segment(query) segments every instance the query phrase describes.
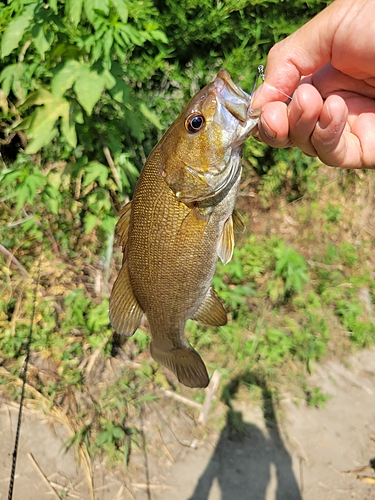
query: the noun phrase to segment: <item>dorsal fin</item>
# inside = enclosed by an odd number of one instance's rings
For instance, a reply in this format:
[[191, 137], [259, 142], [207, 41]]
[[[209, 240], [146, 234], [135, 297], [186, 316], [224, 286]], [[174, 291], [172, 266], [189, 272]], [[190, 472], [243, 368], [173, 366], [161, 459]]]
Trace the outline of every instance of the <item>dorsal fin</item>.
[[198, 321], [204, 324], [212, 326], [224, 326], [227, 322], [227, 314], [222, 304], [219, 299], [215, 290], [211, 287], [208, 291], [206, 295], [199, 308], [194, 315], [193, 319]]
[[120, 244], [124, 253], [128, 238], [128, 234], [130, 221], [131, 209], [131, 201], [122, 207], [119, 213], [119, 219], [116, 225], [116, 232], [120, 239]]

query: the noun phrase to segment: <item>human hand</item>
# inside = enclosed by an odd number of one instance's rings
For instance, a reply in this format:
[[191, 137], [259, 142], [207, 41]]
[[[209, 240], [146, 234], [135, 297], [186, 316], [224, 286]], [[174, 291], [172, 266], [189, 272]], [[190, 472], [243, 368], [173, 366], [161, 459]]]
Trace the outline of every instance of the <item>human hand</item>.
[[[254, 109], [261, 108], [258, 137], [267, 144], [276, 147], [297, 146], [308, 155], [317, 156], [328, 165], [346, 168], [375, 168], [375, 0], [337, 0], [293, 34], [273, 47], [268, 55], [265, 80], [254, 96], [252, 105]], [[284, 102], [286, 94], [292, 97], [288, 105]]]

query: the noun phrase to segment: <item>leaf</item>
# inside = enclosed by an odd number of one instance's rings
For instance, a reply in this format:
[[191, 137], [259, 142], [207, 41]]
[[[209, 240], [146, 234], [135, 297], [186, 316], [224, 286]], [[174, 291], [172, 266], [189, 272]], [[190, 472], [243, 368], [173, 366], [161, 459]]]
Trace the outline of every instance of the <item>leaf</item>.
[[114, 437], [120, 439], [124, 437], [125, 436], [125, 432], [122, 428], [118, 427], [114, 427], [112, 433]]
[[106, 80], [104, 76], [99, 75], [97, 72], [88, 70], [87, 68], [81, 68], [80, 76], [76, 81], [74, 85], [74, 89], [76, 93], [78, 101], [84, 109], [88, 115], [91, 115], [93, 108], [100, 98], [105, 85]]
[[105, 57], [108, 58], [110, 54], [111, 49], [113, 44], [113, 32], [112, 30], [108, 30], [104, 35], [104, 39], [103, 48]]
[[28, 130], [32, 122], [32, 116], [30, 115], [28, 116], [19, 122], [14, 124], [10, 127], [10, 130], [16, 131], [21, 130]]
[[58, 214], [60, 198], [61, 198], [60, 193], [57, 189], [52, 188], [51, 186], [47, 186], [42, 192], [42, 201], [44, 205], [48, 208], [50, 212], [54, 214]]
[[168, 39], [166, 35], [163, 31], [157, 29], [151, 31], [150, 34], [155, 41], [161, 41], [161, 42], [166, 44], [168, 43]]
[[85, 234], [89, 234], [97, 225], [99, 220], [95, 215], [88, 213], [87, 212], [84, 218], [85, 226]]
[[17, 188], [16, 192], [17, 198], [17, 208], [21, 209], [23, 205], [27, 202], [31, 205], [33, 203], [38, 189], [44, 187], [47, 181], [45, 177], [42, 173], [38, 172], [31, 173], [23, 180], [21, 185]]
[[40, 136], [36, 137], [34, 140], [30, 141], [30, 142], [25, 151], [28, 154], [33, 154], [37, 153], [40, 149], [48, 144], [53, 140], [57, 133], [57, 129], [53, 129]]
[[101, 75], [104, 78], [105, 82], [105, 87], [108, 89], [112, 89], [116, 84], [116, 79], [112, 73], [109, 70], [105, 69]]
[[102, 445], [107, 442], [109, 441], [110, 442], [112, 441], [112, 437], [111, 432], [107, 430], [108, 431], [103, 431], [99, 433], [96, 439], [98, 445]]
[[19, 187], [16, 191], [16, 200], [17, 200], [16, 204], [18, 211], [22, 208], [29, 196], [29, 189], [27, 185], [23, 184], [23, 185]]
[[105, 215], [102, 220], [101, 223], [101, 228], [105, 231], [110, 234], [113, 234], [114, 229], [116, 224], [118, 220], [116, 217], [113, 217], [109, 215]]
[[51, 87], [52, 94], [56, 97], [63, 96], [66, 90], [70, 89], [81, 73], [81, 72], [86, 70], [86, 67], [82, 66], [77, 60], [72, 59], [66, 60], [55, 75], [52, 80]]
[[110, 90], [110, 93], [113, 99], [120, 103], [125, 105], [129, 102], [130, 90], [129, 86], [128, 86], [122, 78], [116, 75], [115, 78], [115, 85], [111, 88], [107, 86]]
[[29, 27], [30, 23], [34, 16], [34, 12], [37, 5], [37, 3], [32, 3], [25, 8], [21, 15], [14, 17], [5, 30], [2, 38], [1, 45], [1, 57], [3, 58], [10, 54], [19, 44], [24, 34], [25, 30]]
[[159, 119], [155, 113], [148, 108], [144, 102], [142, 102], [139, 107], [140, 112], [155, 126], [160, 130], [163, 130], [163, 126], [161, 124]]
[[14, 76], [18, 69], [16, 64], [11, 64], [13, 65], [6, 66], [3, 70], [0, 75], [0, 82], [2, 82], [2, 88], [5, 95], [8, 96], [13, 82]]
[[107, 16], [109, 12], [109, 6], [108, 4], [109, 0], [84, 0], [84, 8], [87, 18], [91, 24], [94, 24], [98, 17], [96, 10], [97, 11], [103, 12], [104, 15]]
[[17, 99], [21, 102], [26, 98], [27, 92], [25, 73], [28, 69], [26, 64], [22, 63], [19, 63], [15, 72], [13, 81], [12, 86], [12, 90]]
[[83, 184], [85, 187], [98, 179], [101, 187], [105, 187], [104, 186], [108, 177], [108, 168], [104, 165], [97, 161], [91, 161], [85, 168], [86, 174], [85, 172]]
[[52, 43], [53, 39], [53, 33], [49, 33], [47, 39], [44, 33], [43, 26], [42, 24], [38, 24], [33, 27], [31, 34], [32, 33], [34, 43], [37, 50], [41, 56], [42, 60], [46, 59], [44, 58], [45, 54], [49, 49]]
[[73, 22], [74, 26], [78, 26], [79, 23], [81, 19], [82, 12], [83, 0], [69, 0], [67, 4], [67, 10], [69, 19]]
[[49, 103], [53, 101], [54, 99], [53, 95], [47, 90], [45, 88], [41, 87], [40, 89], [30, 94], [29, 95], [28, 97], [22, 104], [23, 107], [28, 107], [36, 105], [41, 105]]
[[103, 42], [101, 39], [97, 39], [93, 45], [92, 54], [93, 61], [97, 61], [102, 56], [103, 48]]
[[13, 182], [15, 180], [19, 178], [21, 174], [21, 170], [19, 169], [11, 171], [5, 173], [0, 179], [1, 179], [1, 187], [3, 188], [7, 186]]
[[126, 5], [125, 0], [111, 0], [112, 4], [116, 10], [122, 22], [125, 24], [128, 22], [128, 9]]
[[26, 149], [26, 154], [35, 154], [42, 147], [50, 143], [57, 133], [57, 128], [55, 124], [59, 117], [69, 112], [69, 104], [67, 100], [63, 98], [49, 100], [44, 106], [37, 109], [33, 112], [33, 118], [30, 126], [28, 130], [28, 136], [33, 139]]
[[49, 0], [48, 4], [54, 12], [56, 14], [58, 9], [57, 6], [57, 0]]
[[75, 117], [71, 107], [67, 101], [67, 106], [64, 108], [62, 108], [61, 121], [61, 131], [64, 137], [68, 143], [72, 148], [75, 148], [77, 144], [77, 136], [75, 126]]
[[142, 32], [138, 30], [133, 26], [132, 26], [128, 24], [121, 26], [120, 33], [126, 44], [130, 45], [133, 44], [141, 46], [147, 39], [148, 38], [146, 32]]

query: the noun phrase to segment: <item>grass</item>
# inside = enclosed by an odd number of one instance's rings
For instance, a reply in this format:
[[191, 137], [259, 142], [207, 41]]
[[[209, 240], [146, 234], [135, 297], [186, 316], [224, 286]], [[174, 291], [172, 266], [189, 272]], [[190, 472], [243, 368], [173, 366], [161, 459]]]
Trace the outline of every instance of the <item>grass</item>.
[[[317, 363], [330, 356], [342, 356], [355, 349], [375, 344], [375, 327], [372, 309], [374, 294], [374, 261], [372, 247], [375, 231], [368, 216], [375, 173], [360, 174], [343, 185], [332, 181], [333, 169], [322, 170], [319, 179], [324, 186], [291, 205], [282, 196], [267, 209], [263, 208], [266, 189], [262, 190], [262, 206], [256, 199], [239, 198], [239, 206], [247, 213], [249, 230], [239, 238], [232, 261], [224, 267], [220, 263], [213, 283], [228, 312], [229, 324], [218, 329], [204, 327], [189, 321], [186, 328], [192, 342], [205, 360], [211, 373], [217, 368], [222, 374], [221, 398], [230, 410], [232, 398], [245, 398], [260, 403], [280, 396], [282, 385], [304, 397], [311, 406], [323, 406], [329, 396], [321, 393], [319, 388], [308, 387], [307, 378]], [[0, 255], [0, 285], [3, 292], [0, 302], [0, 360], [1, 366], [0, 390], [5, 398], [19, 398], [19, 375], [23, 360], [33, 301], [36, 297], [36, 314], [28, 378], [30, 400], [43, 401], [43, 408], [64, 412], [74, 430], [69, 446], [84, 447], [92, 458], [103, 454], [110, 466], [128, 464], [132, 451], [143, 448], [140, 421], [145, 405], [158, 400], [162, 389], [169, 388], [202, 403], [203, 392], [177, 386], [172, 376], [149, 358], [148, 349], [150, 338], [145, 322], [132, 339], [126, 340], [119, 346], [108, 321], [108, 294], [104, 288], [106, 270], [99, 256], [87, 253], [93, 238], [92, 234], [80, 236], [80, 250], [55, 253], [39, 234], [31, 236], [17, 227], [6, 226], [3, 241], [27, 270], [28, 276], [23, 276]], [[40, 283], [35, 291], [39, 254], [42, 258]], [[116, 276], [117, 255], [111, 267], [110, 284]], [[0, 214], [2, 222], [9, 222], [5, 210]], [[232, 426], [236, 422], [234, 411]]]

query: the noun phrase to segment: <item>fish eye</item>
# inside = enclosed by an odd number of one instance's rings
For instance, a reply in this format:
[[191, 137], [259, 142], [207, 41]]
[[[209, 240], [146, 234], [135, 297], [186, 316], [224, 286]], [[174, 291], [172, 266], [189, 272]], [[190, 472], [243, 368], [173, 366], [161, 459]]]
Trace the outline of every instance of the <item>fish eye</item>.
[[185, 126], [187, 131], [191, 133], [195, 133], [202, 129], [204, 125], [205, 121], [203, 115], [199, 113], [194, 113], [187, 117], [187, 118], [185, 122]]

